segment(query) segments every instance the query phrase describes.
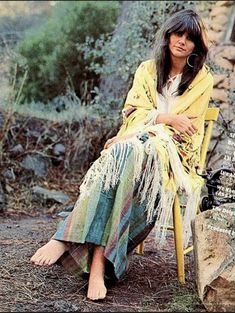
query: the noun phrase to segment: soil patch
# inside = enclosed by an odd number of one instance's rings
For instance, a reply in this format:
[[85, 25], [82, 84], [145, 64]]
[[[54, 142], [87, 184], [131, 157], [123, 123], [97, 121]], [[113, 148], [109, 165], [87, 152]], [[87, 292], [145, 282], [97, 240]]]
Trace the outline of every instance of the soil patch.
[[[75, 277], [65, 271], [63, 267], [57, 265], [47, 268], [33, 266], [29, 261], [32, 254], [52, 236], [59, 220], [58, 215], [45, 215], [36, 217], [18, 216], [0, 216], [1, 229], [0, 250], [0, 312], [70, 312], [148, 312], [171, 311], [185, 311], [206, 312], [197, 295], [194, 279], [193, 253], [186, 257], [186, 284], [183, 286], [178, 283], [173, 239], [170, 233], [167, 245], [162, 249], [158, 249], [154, 243], [154, 232], [150, 233], [145, 242], [144, 255], [133, 254], [129, 270], [122, 281], [109, 286], [106, 300], [94, 302], [86, 299], [87, 283], [86, 278]], [[182, 295], [181, 301], [186, 298], [194, 299], [190, 306], [178, 307], [176, 301]]]

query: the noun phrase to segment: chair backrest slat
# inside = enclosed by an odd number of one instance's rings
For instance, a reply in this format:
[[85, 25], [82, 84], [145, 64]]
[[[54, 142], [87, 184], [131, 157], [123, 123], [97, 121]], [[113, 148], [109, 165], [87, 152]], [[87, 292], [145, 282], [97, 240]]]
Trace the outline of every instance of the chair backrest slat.
[[205, 121], [208, 122], [206, 127], [205, 130], [204, 138], [202, 143], [200, 159], [200, 166], [201, 170], [203, 170], [205, 166], [205, 164], [207, 153], [209, 146], [213, 129], [214, 120], [215, 121], [217, 121], [219, 113], [219, 108], [208, 108], [205, 117]]
[[219, 113], [219, 108], [208, 108], [206, 112], [205, 119], [207, 121], [217, 121]]

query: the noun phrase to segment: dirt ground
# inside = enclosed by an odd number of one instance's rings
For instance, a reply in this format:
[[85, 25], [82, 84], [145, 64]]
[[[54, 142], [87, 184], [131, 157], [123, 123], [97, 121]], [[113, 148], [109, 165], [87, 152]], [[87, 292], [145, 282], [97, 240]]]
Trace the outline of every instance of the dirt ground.
[[[87, 286], [87, 279], [73, 276], [58, 265], [47, 268], [36, 267], [30, 263], [30, 258], [37, 249], [48, 241], [55, 231], [59, 220], [58, 213], [64, 210], [64, 206], [50, 200], [44, 203], [32, 198], [32, 186], [40, 186], [48, 189], [63, 191], [70, 199], [69, 204], [75, 204], [83, 171], [71, 166], [69, 171], [63, 164], [51, 165], [46, 177], [36, 177], [31, 170], [23, 169], [20, 163], [23, 157], [12, 154], [10, 148], [19, 142], [23, 147], [27, 146], [26, 154], [37, 149], [40, 154], [47, 150], [48, 144], [46, 138], [53, 137], [55, 133], [67, 143], [67, 135], [64, 124], [56, 125], [33, 119], [23, 119], [19, 117], [11, 129], [11, 135], [14, 129], [23, 130], [13, 136], [16, 142], [6, 141], [4, 159], [0, 173], [4, 173], [5, 169], [12, 169], [15, 175], [15, 180], [8, 178], [3, 179], [3, 190], [7, 197], [7, 204], [0, 215], [0, 312], [163, 312], [207, 312], [198, 297], [195, 284], [195, 277], [192, 253], [185, 257], [186, 267], [186, 284], [182, 286], [178, 283], [173, 239], [171, 232], [167, 244], [162, 250], [154, 245], [154, 233], [152, 232], [145, 241], [145, 249], [142, 255], [133, 254], [129, 269], [124, 278], [117, 283], [109, 284], [107, 296], [104, 301], [92, 302], [86, 298]], [[72, 149], [68, 144], [66, 147], [73, 158], [72, 148], [76, 150], [76, 142], [72, 137], [71, 142]], [[40, 141], [37, 136], [28, 138], [26, 134], [35, 130], [40, 131]], [[97, 145], [104, 146], [98, 142]]]
[[180, 286], [177, 279], [176, 265], [172, 235], [169, 235], [168, 243], [163, 249], [158, 250], [154, 243], [154, 233], [152, 232], [145, 241], [144, 255], [133, 254], [129, 270], [122, 281], [109, 285], [106, 300], [92, 302], [86, 298], [87, 282], [86, 278], [78, 278], [71, 275], [58, 265], [47, 268], [36, 267], [28, 261], [35, 250], [47, 241], [54, 232], [59, 218], [57, 214], [53, 215], [28, 216], [16, 215], [4, 215], [0, 216], [0, 227], [1, 231], [0, 246], [0, 312], [119, 312], [159, 312], [164, 311], [206, 312], [197, 295], [195, 283], [195, 276], [193, 264], [193, 253], [186, 257], [186, 285]]

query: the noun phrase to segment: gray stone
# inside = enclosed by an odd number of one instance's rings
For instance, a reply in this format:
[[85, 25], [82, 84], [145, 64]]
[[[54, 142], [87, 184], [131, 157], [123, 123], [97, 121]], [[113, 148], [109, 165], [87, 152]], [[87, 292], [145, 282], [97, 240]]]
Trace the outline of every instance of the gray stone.
[[11, 169], [7, 169], [3, 172], [3, 176], [7, 179], [14, 181], [15, 181], [16, 178], [15, 175], [13, 168], [9, 168]]
[[59, 203], [66, 204], [69, 200], [70, 199], [67, 195], [60, 191], [54, 190], [53, 189], [51, 190], [46, 189], [39, 186], [35, 186], [32, 188], [33, 196], [34, 194], [37, 198], [42, 200], [43, 201], [48, 200], [52, 200]]
[[14, 153], [16, 155], [20, 154], [24, 152], [24, 149], [22, 145], [20, 144], [18, 144], [14, 146], [10, 151]]
[[4, 190], [2, 186], [2, 184], [0, 181], [0, 212], [4, 212], [2, 211], [6, 210], [7, 200]]
[[47, 161], [41, 156], [36, 154], [34, 155], [27, 155], [20, 164], [23, 168], [33, 170], [35, 175], [40, 177], [44, 177], [46, 175], [47, 171]]
[[198, 214], [192, 224], [194, 251], [196, 278], [197, 287], [199, 296], [205, 307], [208, 311], [219, 312], [235, 312], [235, 203], [226, 203], [219, 207]]
[[53, 147], [52, 154], [56, 156], [60, 156], [65, 154], [65, 146], [63, 144], [59, 143], [57, 145], [56, 143]]
[[0, 128], [2, 128], [3, 127], [5, 122], [5, 118], [3, 114], [0, 112]]
[[56, 312], [82, 312], [81, 308], [78, 307], [78, 306], [71, 303], [67, 301], [61, 300], [54, 302], [54, 308]]

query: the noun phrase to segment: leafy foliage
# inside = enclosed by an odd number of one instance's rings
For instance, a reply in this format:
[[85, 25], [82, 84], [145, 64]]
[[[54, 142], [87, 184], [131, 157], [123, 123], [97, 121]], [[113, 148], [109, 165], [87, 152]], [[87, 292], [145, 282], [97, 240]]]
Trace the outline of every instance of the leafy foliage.
[[[99, 76], [88, 68], [88, 62], [84, 60], [83, 53], [79, 46], [85, 41], [86, 36], [97, 39], [102, 34], [108, 33], [113, 29], [118, 13], [119, 3], [112, 1], [104, 1], [100, 2], [88, 1], [71, 1], [67, 2], [63, 1], [58, 3], [50, 20], [39, 29], [28, 32], [23, 41], [19, 44], [18, 49], [20, 54], [26, 61], [25, 63], [28, 70], [28, 75], [26, 83], [22, 91], [22, 95], [21, 102], [42, 101], [46, 102], [61, 94], [65, 94], [68, 87], [72, 88], [83, 101], [94, 84], [98, 84]], [[18, 73], [18, 77], [22, 77], [25, 66]]]

